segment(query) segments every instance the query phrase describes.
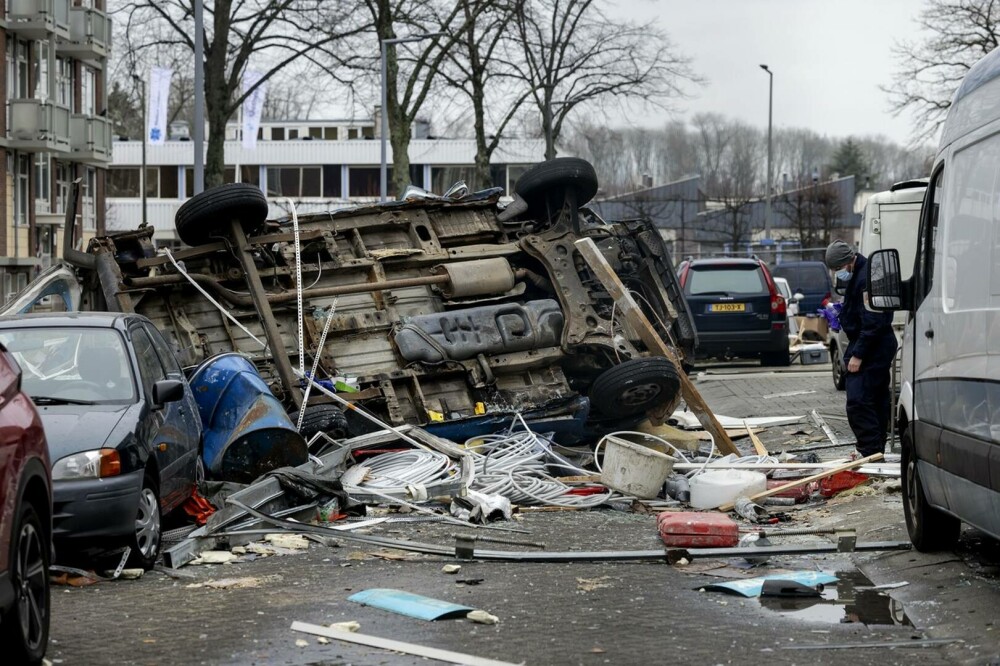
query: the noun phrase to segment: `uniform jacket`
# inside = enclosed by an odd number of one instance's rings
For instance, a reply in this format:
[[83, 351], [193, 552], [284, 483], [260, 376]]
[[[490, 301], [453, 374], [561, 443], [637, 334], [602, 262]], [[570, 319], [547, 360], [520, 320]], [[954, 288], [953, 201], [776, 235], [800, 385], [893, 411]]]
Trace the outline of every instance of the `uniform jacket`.
[[867, 290], [867, 257], [858, 253], [852, 275], [847, 287], [839, 320], [849, 340], [849, 344], [845, 353], [845, 360], [849, 360], [852, 356], [862, 360], [862, 367], [883, 367], [891, 365], [898, 346], [895, 334], [892, 328], [893, 312], [874, 312], [865, 307], [865, 298]]

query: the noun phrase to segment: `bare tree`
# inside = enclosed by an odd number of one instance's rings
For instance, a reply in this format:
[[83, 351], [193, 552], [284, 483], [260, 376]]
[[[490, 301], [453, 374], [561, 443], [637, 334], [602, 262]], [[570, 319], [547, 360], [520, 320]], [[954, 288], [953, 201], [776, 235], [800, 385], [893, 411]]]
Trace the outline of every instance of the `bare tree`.
[[546, 142], [546, 160], [556, 156], [556, 144], [569, 114], [579, 106], [631, 100], [665, 106], [670, 100], [683, 95], [683, 85], [696, 80], [689, 67], [689, 61], [677, 53], [664, 32], [653, 22], [641, 24], [613, 19], [598, 0], [525, 0], [523, 10], [517, 14], [517, 30], [523, 54], [522, 75], [532, 94], [532, 99], [542, 117], [542, 132]]
[[461, 3], [465, 22], [460, 37], [453, 48], [447, 50], [447, 65], [440, 71], [447, 84], [461, 92], [471, 105], [471, 109], [476, 146], [475, 167], [477, 188], [487, 187], [491, 184], [490, 160], [509, 124], [515, 119], [531, 92], [518, 77], [516, 66], [510, 55], [516, 47], [510, 29], [525, 0], [467, 0]]
[[[427, 39], [405, 44], [388, 44], [386, 50], [386, 112], [389, 128], [388, 138], [393, 150], [392, 179], [398, 193], [409, 184], [409, 149], [412, 125], [418, 118], [430, 94], [441, 81], [440, 74], [446, 57], [469, 32], [471, 23], [475, 22], [481, 13], [493, 6], [493, 0], [466, 0], [449, 4], [444, 0], [364, 0], [363, 5], [374, 27], [374, 32], [380, 44], [384, 40], [426, 35], [434, 35]], [[379, 61], [368, 59], [366, 68], [370, 72], [377, 69], [371, 65]], [[406, 31], [397, 35], [397, 26]], [[365, 67], [363, 59], [359, 63]]]
[[[366, 27], [353, 10], [355, 5], [347, 0], [216, 0], [205, 3], [205, 105], [208, 133], [205, 186], [212, 187], [223, 183], [225, 127], [248, 94], [283, 71], [293, 63], [309, 62], [331, 75], [334, 67], [348, 59], [334, 47], [345, 38], [363, 32]], [[192, 53], [194, 48], [193, 0], [131, 0], [124, 3], [120, 12], [124, 19], [124, 32], [127, 36], [126, 48], [135, 60], [142, 60], [146, 55], [169, 50]], [[241, 85], [244, 75], [249, 66], [260, 68], [262, 76], [256, 85], [244, 92]]]
[[977, 61], [1000, 45], [1000, 2], [996, 0], [929, 0], [917, 22], [927, 36], [920, 41], [898, 43], [893, 50], [899, 65], [891, 84], [883, 89], [889, 94], [893, 111], [897, 114], [904, 111], [911, 111], [915, 117], [914, 140], [919, 142], [933, 137], [945, 117], [953, 95], [963, 77]]
[[729, 131], [730, 144], [725, 154], [725, 160], [718, 176], [715, 191], [709, 194], [710, 198], [716, 199], [725, 211], [724, 220], [717, 231], [735, 248], [752, 238], [752, 221], [750, 217], [750, 204], [760, 199], [762, 189], [760, 185], [762, 142], [760, 132], [754, 128], [738, 122], [733, 122]]

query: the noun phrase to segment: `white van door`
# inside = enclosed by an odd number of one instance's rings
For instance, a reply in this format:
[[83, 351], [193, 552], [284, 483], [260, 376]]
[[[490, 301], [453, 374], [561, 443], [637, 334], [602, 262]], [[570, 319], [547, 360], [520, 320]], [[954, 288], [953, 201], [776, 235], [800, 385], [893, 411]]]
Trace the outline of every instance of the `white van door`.
[[915, 455], [920, 466], [919, 476], [924, 480], [926, 499], [933, 505], [946, 506], [944, 489], [936, 467], [939, 463], [940, 416], [935, 355], [935, 323], [940, 313], [940, 298], [935, 289], [940, 284], [940, 272], [937, 259], [936, 238], [938, 231], [939, 213], [943, 196], [944, 171], [940, 167], [932, 178], [921, 219], [915, 265], [916, 273], [913, 279], [914, 301], [917, 305], [911, 325], [907, 329], [906, 337], [912, 336], [913, 388], [914, 419], [910, 425]]

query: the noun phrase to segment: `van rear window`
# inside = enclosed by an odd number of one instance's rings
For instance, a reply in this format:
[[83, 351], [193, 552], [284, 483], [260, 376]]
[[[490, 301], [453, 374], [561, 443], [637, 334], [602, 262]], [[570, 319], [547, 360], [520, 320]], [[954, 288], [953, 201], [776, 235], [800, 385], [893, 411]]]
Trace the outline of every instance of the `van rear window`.
[[768, 291], [763, 279], [762, 273], [757, 266], [747, 265], [748, 266], [702, 267], [692, 267], [685, 285], [685, 290], [687, 294], [692, 296], [716, 294], [720, 295], [747, 294], [757, 294]]
[[820, 265], [808, 266], [792, 266], [788, 267], [779, 265], [772, 272], [773, 276], [785, 278], [789, 283], [793, 291], [824, 291], [828, 289], [829, 279], [826, 269]]

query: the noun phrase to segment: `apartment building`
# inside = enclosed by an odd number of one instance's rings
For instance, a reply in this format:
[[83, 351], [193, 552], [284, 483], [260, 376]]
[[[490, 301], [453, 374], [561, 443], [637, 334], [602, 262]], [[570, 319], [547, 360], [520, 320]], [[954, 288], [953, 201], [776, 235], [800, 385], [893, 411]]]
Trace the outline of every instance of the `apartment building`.
[[[245, 182], [260, 186], [271, 203], [271, 216], [286, 216], [287, 198], [293, 201], [299, 213], [333, 210], [351, 205], [378, 201], [380, 188], [380, 143], [376, 123], [371, 119], [342, 119], [338, 120], [292, 120], [264, 122], [259, 129], [256, 149], [244, 149], [236, 122], [229, 125], [225, 147], [225, 182]], [[173, 220], [178, 207], [193, 194], [193, 144], [185, 124], [173, 124], [163, 145], [147, 146], [144, 214], [141, 183], [142, 141], [113, 141], [113, 164], [108, 172], [107, 229], [134, 229], [144, 219], [154, 226], [157, 245], [178, 245]], [[410, 182], [435, 193], [443, 193], [458, 180], [472, 181], [475, 152], [475, 141], [429, 137], [426, 124], [416, 124], [410, 147]], [[533, 139], [511, 139], [503, 141], [494, 153], [491, 166], [492, 184], [511, 192], [516, 179], [529, 166], [544, 159], [544, 141]], [[389, 152], [391, 198], [396, 194], [391, 182], [391, 148]]]
[[0, 40], [7, 64], [0, 74], [0, 89], [6, 101], [6, 113], [0, 116], [0, 204], [4, 230], [0, 237], [0, 301], [5, 300], [61, 255], [66, 207], [72, 182], [80, 178], [82, 192], [74, 237], [85, 240], [103, 231], [105, 173], [111, 157], [111, 129], [105, 117], [107, 105], [106, 71], [111, 42], [111, 22], [105, 12], [105, 0], [1, 0], [3, 21]]

